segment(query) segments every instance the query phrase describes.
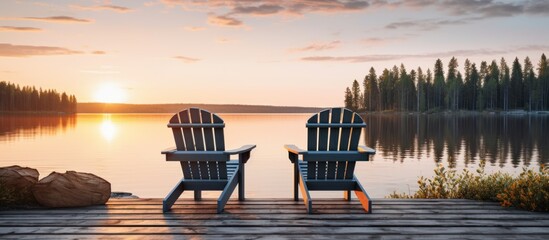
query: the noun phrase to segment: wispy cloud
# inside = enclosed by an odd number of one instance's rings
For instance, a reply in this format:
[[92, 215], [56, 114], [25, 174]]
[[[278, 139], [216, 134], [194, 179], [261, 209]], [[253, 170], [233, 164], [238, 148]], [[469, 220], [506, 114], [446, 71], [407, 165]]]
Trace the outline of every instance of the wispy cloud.
[[183, 56], [175, 56], [174, 58], [184, 62], [185, 63], [193, 63], [201, 60], [201, 59], [189, 57]]
[[237, 17], [243, 15], [261, 16], [282, 14], [285, 15], [304, 15], [312, 12], [323, 13], [331, 13], [355, 11], [359, 11], [365, 9], [370, 5], [368, 1], [362, 0], [322, 0], [318, 1], [310, 0], [295, 0], [291, 1], [285, 0], [214, 0], [210, 1], [194, 0], [161, 0], [159, 1], [167, 6], [180, 6], [187, 10], [202, 10], [207, 9], [215, 12], [208, 17], [208, 22], [215, 25], [222, 26], [239, 26], [244, 24]]
[[484, 18], [499, 17], [505, 17], [523, 14], [537, 15], [535, 14], [549, 15], [549, 1], [543, 0], [513, 1], [489, 0], [403, 0], [395, 2], [381, 1], [380, 2], [379, 6], [388, 5], [420, 8], [435, 7], [442, 11], [447, 12], [455, 16], [474, 15]]
[[295, 52], [314, 51], [320, 51], [332, 49], [338, 47], [341, 42], [339, 41], [330, 41], [332, 42], [322, 43], [313, 43], [304, 47], [298, 48], [294, 48], [288, 50], [291, 52]]
[[239, 20], [235, 18], [229, 16], [225, 16], [209, 15], [208, 18], [208, 23], [214, 25], [221, 26], [225, 26], [238, 27], [243, 25], [242, 21]]
[[15, 45], [3, 43], [0, 43], [0, 57], [27, 57], [34, 56], [57, 55], [65, 55], [82, 54], [83, 52], [60, 47], [43, 46], [21, 45]]
[[103, 55], [107, 53], [104, 51], [97, 50], [95, 51], [90, 52], [95, 55]]
[[284, 10], [283, 6], [268, 4], [261, 4], [263, 5], [253, 6], [238, 6], [234, 7], [231, 13], [234, 14], [241, 14], [262, 15], [272, 15]]
[[86, 6], [76, 5], [72, 5], [71, 7], [79, 10], [98, 11], [112, 11], [120, 13], [127, 13], [132, 11], [134, 10], [126, 7], [113, 5], [102, 5]]
[[458, 50], [442, 52], [438, 52], [423, 54], [384, 54], [370, 55], [348, 56], [313, 56], [300, 58], [303, 61], [343, 62], [358, 63], [393, 60], [397, 60], [415, 58], [439, 58], [457, 56], [464, 56], [468, 57], [475, 56], [498, 55], [527, 51], [549, 51], [549, 45], [529, 45], [527, 46], [511, 47], [504, 50], [498, 49], [485, 49], [463, 50]]
[[29, 27], [25, 27], [7, 26], [0, 26], [0, 32], [39, 32], [43, 30], [39, 28]]
[[[291, 1], [287, 0], [213, 0], [209, 1], [199, 0], [160, 0], [160, 2], [168, 6], [180, 6], [187, 10], [203, 10], [213, 11], [216, 16], [221, 16], [221, 18], [230, 18], [234, 24], [239, 25], [243, 22], [238, 17], [242, 15], [252, 15], [256, 16], [271, 15], [303, 15], [311, 13], [337, 13], [355, 11], [364, 11], [369, 9], [388, 8], [406, 8], [418, 10], [429, 8], [434, 8], [447, 13], [453, 16], [468, 17], [469, 21], [461, 22], [458, 20], [452, 20], [446, 23], [441, 20], [436, 23], [422, 23], [424, 29], [433, 29], [439, 26], [457, 24], [468, 23], [475, 18], [480, 19], [496, 17], [505, 17], [523, 14], [536, 15], [549, 15], [549, 1], [545, 0], [512, 1], [496, 0], [367, 0], [295, 0]], [[393, 25], [405, 24], [405, 22], [398, 22]], [[223, 26], [232, 26], [229, 24], [217, 24]]]
[[473, 21], [482, 19], [478, 17], [468, 17], [470, 18], [450, 19], [430, 19], [408, 20], [400, 21], [391, 23], [385, 26], [386, 29], [392, 29], [390, 30], [405, 28], [413, 28], [426, 31], [434, 30], [444, 26], [461, 25], [469, 23]]
[[24, 17], [9, 19], [12, 20], [20, 20], [39, 21], [44, 22], [63, 23], [91, 23], [92, 21], [93, 20], [76, 18], [68, 16], [51, 16], [49, 17]]
[[189, 26], [188, 26], [184, 28], [185, 30], [193, 32], [200, 31], [202, 31], [206, 29], [205, 27]]

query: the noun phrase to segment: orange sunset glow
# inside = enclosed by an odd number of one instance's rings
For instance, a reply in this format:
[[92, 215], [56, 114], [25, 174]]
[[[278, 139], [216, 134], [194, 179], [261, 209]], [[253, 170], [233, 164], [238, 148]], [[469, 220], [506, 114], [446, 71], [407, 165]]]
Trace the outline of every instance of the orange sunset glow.
[[465, 57], [476, 63], [504, 57], [510, 61], [516, 57], [537, 59], [545, 51], [549, 50], [548, 42], [549, 32], [544, 30], [549, 22], [545, 1], [450, 1], [242, 1], [197, 1], [175, 0], [119, 1], [2, 1], [0, 11], [0, 79], [21, 84], [60, 89], [75, 94], [80, 102], [167, 103], [255, 104], [297, 106], [326, 106], [341, 105], [343, 91], [355, 79], [362, 80], [370, 67], [381, 69], [403, 64], [410, 69], [433, 68], [434, 60], [440, 58], [446, 64], [452, 56], [457, 58], [462, 69]]

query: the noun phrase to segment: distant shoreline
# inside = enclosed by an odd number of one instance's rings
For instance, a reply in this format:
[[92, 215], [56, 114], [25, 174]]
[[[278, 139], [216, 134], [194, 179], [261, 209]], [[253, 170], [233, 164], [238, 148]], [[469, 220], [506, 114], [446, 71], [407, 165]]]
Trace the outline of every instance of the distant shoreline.
[[184, 109], [192, 107], [202, 108], [214, 113], [315, 113], [325, 108], [318, 107], [281, 106], [259, 105], [220, 104], [202, 104], [186, 103], [164, 104], [133, 104], [111, 103], [77, 103], [77, 113], [171, 113], [178, 112]]

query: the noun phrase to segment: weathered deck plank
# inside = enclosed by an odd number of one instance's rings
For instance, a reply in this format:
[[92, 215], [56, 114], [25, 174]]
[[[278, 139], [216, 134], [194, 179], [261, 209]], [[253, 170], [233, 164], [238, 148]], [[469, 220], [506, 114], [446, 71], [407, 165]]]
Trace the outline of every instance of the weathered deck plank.
[[322, 239], [366, 239], [370, 238], [387, 239], [549, 239], [549, 213], [536, 213], [500, 207], [495, 203], [466, 200], [437, 200], [375, 199], [373, 207], [374, 214], [365, 214], [359, 202], [355, 200], [350, 202], [332, 199], [315, 201], [315, 214], [307, 214], [303, 205], [290, 199], [252, 199], [242, 202], [231, 200], [227, 205], [223, 214], [216, 214], [216, 204], [214, 200], [195, 201], [183, 200], [176, 202], [171, 212], [162, 213], [162, 199], [112, 199], [104, 206], [97, 206], [84, 208], [58, 209], [0, 210], [0, 238], [27, 239], [89, 239], [96, 238], [153, 239], [189, 238], [200, 236], [201, 239], [239, 239], [243, 238], [264, 239], [301, 239], [305, 238]]

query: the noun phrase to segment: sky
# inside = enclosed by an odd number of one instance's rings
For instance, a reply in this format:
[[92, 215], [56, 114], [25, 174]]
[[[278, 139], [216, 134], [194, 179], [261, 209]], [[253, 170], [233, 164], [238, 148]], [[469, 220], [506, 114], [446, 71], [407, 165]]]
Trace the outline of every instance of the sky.
[[379, 74], [385, 68], [404, 64], [408, 71], [420, 67], [425, 71], [432, 68], [436, 59], [440, 58], [446, 67], [451, 57], [457, 57], [461, 69], [466, 58], [477, 63], [505, 58], [510, 64], [517, 56], [521, 62], [529, 55], [535, 65], [542, 53], [549, 54], [549, 0], [504, 1], [500, 0], [361, 0], [357, 1], [337, 0], [148, 0], [78, 1], [2, 0], [0, 4], [0, 80], [61, 91], [76, 95], [79, 102], [168, 103], [246, 104], [319, 107], [342, 106], [345, 89], [356, 79], [361, 83], [372, 66]]

